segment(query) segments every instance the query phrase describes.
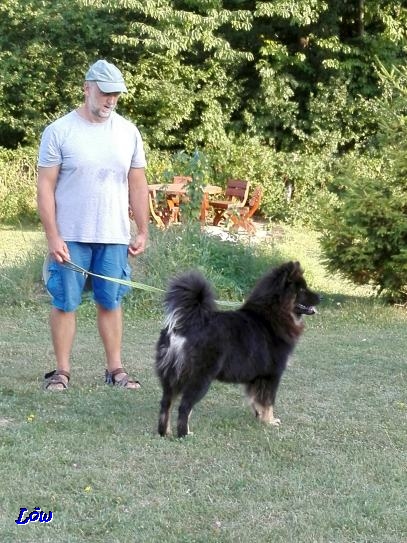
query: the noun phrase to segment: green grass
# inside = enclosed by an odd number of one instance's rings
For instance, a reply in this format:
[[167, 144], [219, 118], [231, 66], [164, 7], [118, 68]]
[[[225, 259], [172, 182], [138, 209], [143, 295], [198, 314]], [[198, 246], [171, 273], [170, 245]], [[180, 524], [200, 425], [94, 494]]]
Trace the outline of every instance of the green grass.
[[[5, 543], [88, 542], [130, 543], [179, 542], [368, 543], [405, 543], [407, 530], [406, 502], [405, 427], [407, 414], [406, 385], [406, 314], [400, 309], [385, 306], [367, 297], [367, 289], [357, 289], [323, 272], [316, 235], [287, 228], [283, 237], [263, 244], [265, 255], [278, 250], [278, 257], [299, 258], [315, 286], [326, 294], [319, 314], [307, 319], [306, 331], [284, 376], [277, 399], [276, 414], [283, 420], [280, 429], [263, 427], [252, 416], [239, 387], [216, 383], [194, 411], [191, 422], [194, 435], [184, 440], [158, 438], [156, 431], [160, 390], [153, 369], [155, 343], [160, 327], [160, 311], [148, 311], [146, 297], [141, 316], [129, 305], [126, 309], [124, 364], [144, 385], [138, 392], [111, 389], [103, 384], [103, 352], [94, 324], [94, 308], [87, 302], [78, 313], [78, 335], [73, 353], [72, 388], [61, 394], [41, 391], [41, 375], [54, 366], [48, 331], [48, 303], [37, 284], [35, 302], [1, 303], [0, 326], [0, 540]], [[15, 525], [21, 507], [54, 512], [51, 524]], [[203, 262], [214, 277], [220, 276], [219, 265], [208, 266], [213, 260], [207, 240], [201, 251]], [[159, 239], [152, 240], [151, 259], [161, 252]], [[23, 267], [13, 251], [14, 275]], [[41, 236], [31, 251], [44, 251]], [[227, 296], [230, 289], [227, 277], [220, 291]], [[151, 284], [163, 284], [156, 271]], [[142, 263], [145, 270], [150, 266], [147, 254]], [[1, 240], [10, 235], [4, 230], [0, 231]], [[0, 274], [11, 274], [2, 266]], [[17, 254], [29, 254], [21, 247]]]

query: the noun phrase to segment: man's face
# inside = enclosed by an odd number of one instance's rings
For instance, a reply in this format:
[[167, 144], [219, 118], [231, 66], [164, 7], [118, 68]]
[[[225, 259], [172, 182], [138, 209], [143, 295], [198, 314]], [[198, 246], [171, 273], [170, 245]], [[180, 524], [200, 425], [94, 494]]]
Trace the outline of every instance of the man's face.
[[109, 118], [111, 113], [116, 107], [120, 94], [120, 92], [109, 93], [105, 93], [100, 90], [96, 82], [90, 82], [86, 81], [84, 86], [85, 96], [85, 102], [89, 113], [95, 122], [102, 122]]

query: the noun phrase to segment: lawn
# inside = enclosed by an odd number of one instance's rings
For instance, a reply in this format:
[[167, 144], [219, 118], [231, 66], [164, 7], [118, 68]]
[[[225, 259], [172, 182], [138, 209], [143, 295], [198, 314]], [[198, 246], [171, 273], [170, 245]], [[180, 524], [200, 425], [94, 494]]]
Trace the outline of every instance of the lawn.
[[[283, 378], [276, 404], [276, 415], [283, 419], [280, 429], [261, 426], [252, 416], [240, 388], [216, 383], [194, 411], [190, 424], [194, 435], [183, 440], [159, 438], [156, 432], [160, 391], [153, 369], [154, 349], [162, 317], [126, 310], [124, 361], [131, 374], [141, 380], [143, 387], [138, 392], [112, 389], [103, 384], [103, 352], [95, 329], [93, 305], [85, 303], [78, 314], [78, 335], [73, 355], [72, 386], [66, 393], [46, 393], [41, 390], [41, 375], [54, 366], [48, 331], [48, 299], [40, 294], [35, 302], [2, 303], [0, 315], [0, 480], [0, 542], [59, 543], [99, 542], [120, 543], [267, 542], [280, 543], [407, 543], [406, 421], [407, 413], [406, 383], [407, 321], [405, 309], [386, 307], [368, 297], [368, 290], [351, 286], [337, 277], [328, 277], [322, 266], [315, 234], [287, 228], [286, 235], [276, 243], [283, 257], [300, 259], [309, 275], [311, 286], [324, 292], [324, 301], [317, 316], [308, 318], [304, 335]], [[0, 275], [4, 287], [11, 263], [43, 248], [43, 238], [38, 232], [12, 233], [5, 229], [0, 231], [0, 251], [8, 256], [0, 260]], [[27, 509], [26, 515], [36, 508], [54, 515], [50, 523], [16, 524], [21, 508]]]

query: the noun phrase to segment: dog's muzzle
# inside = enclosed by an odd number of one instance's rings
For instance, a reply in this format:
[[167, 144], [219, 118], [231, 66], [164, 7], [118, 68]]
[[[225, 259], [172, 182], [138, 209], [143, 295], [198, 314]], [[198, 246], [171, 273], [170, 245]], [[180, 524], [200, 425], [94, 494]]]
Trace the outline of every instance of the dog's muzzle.
[[299, 315], [312, 315], [317, 313], [315, 306], [308, 306], [301, 304], [296, 304], [295, 307], [295, 313]]

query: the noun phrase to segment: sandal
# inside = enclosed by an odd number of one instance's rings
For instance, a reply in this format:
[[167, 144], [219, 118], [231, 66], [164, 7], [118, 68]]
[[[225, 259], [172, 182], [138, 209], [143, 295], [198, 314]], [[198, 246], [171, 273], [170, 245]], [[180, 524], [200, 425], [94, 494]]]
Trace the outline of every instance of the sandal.
[[[54, 370], [49, 372], [44, 375], [44, 382], [43, 386], [44, 390], [50, 390], [54, 391], [64, 390], [68, 388], [68, 384], [70, 379], [70, 373], [63, 370]], [[63, 388], [57, 387], [55, 385], [62, 385]], [[64, 379], [61, 377], [66, 377], [67, 381]]]
[[[130, 379], [126, 371], [122, 368], [118, 368], [110, 372], [105, 369], [105, 383], [110, 385], [120, 387], [122, 388], [137, 389], [141, 387], [140, 381], [136, 380]], [[116, 379], [116, 375], [120, 374], [125, 374], [124, 377], [119, 380]]]

